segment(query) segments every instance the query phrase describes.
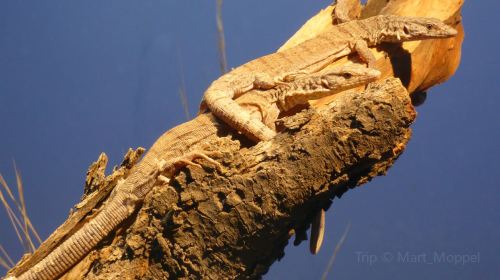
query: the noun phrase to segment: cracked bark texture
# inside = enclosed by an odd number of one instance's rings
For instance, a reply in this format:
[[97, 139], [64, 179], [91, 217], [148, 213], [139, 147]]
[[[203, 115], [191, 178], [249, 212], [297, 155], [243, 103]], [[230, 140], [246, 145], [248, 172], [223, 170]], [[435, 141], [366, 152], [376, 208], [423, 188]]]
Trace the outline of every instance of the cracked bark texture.
[[361, 95], [357, 90], [338, 94], [330, 104], [318, 109], [311, 108], [284, 119], [280, 126], [280, 133], [275, 139], [249, 147], [232, 136], [214, 137], [207, 144], [218, 147], [224, 154], [219, 160], [226, 166], [221, 174], [208, 164], [205, 169], [190, 167], [182, 170], [168, 186], [159, 182], [146, 198], [140, 212], [121, 227], [122, 231], [101, 245], [101, 249], [93, 252], [63, 278], [108, 279], [118, 278], [137, 279], [211, 279], [258, 278], [265, 273], [273, 262], [281, 258], [292, 232], [305, 229], [318, 209], [329, 205], [333, 197], [340, 196], [349, 189], [385, 172], [399, 155], [411, 134], [409, 127], [416, 115], [407, 92], [398, 79], [393, 78], [372, 85]]
[[[436, 17], [455, 27], [460, 33], [455, 38], [381, 46], [373, 50], [377, 59], [377, 67], [387, 79], [372, 85], [362, 94], [360, 89], [341, 93], [312, 103], [310, 109], [283, 118], [277, 126], [279, 133], [274, 140], [253, 145], [241, 136], [222, 130], [207, 139], [209, 146], [224, 153], [218, 160], [225, 166], [224, 172], [218, 172], [206, 162], [200, 161], [204, 168], [186, 167], [167, 185], [160, 182], [146, 198], [140, 210], [120, 226], [93, 251], [60, 279], [249, 279], [260, 278], [274, 261], [283, 257], [283, 250], [292, 235], [304, 231], [319, 208], [328, 207], [335, 196], [340, 196], [350, 188], [365, 183], [375, 176], [384, 174], [404, 149], [411, 135], [409, 126], [416, 116], [408, 94], [421, 91], [448, 79], [458, 67], [463, 36], [460, 14], [462, 0], [370, 0], [362, 11], [362, 18], [377, 14], [389, 14]], [[127, 175], [126, 170], [104, 178], [102, 157], [90, 171], [85, 194], [89, 202], [81, 202], [82, 207], [42, 245], [45, 252], [52, 250], [63, 239], [92, 217], [92, 209], [100, 206], [117, 179]], [[309, 20], [282, 48], [290, 47], [330, 28], [332, 7], [328, 7]], [[26, 257], [25, 264], [36, 261], [42, 254], [35, 253], [34, 257]], [[348, 58], [333, 62], [332, 66], [345, 63]], [[129, 165], [134, 165], [136, 155], [134, 155]]]

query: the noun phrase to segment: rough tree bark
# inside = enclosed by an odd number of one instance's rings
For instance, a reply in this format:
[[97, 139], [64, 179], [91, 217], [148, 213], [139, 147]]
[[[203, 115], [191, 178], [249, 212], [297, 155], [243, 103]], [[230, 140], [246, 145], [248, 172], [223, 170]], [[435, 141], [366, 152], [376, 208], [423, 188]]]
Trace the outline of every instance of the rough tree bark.
[[[310, 108], [282, 119], [278, 127], [280, 132], [274, 140], [255, 145], [215, 124], [210, 128], [219, 131], [206, 141], [207, 145], [222, 152], [223, 173], [208, 165], [202, 170], [196, 167], [188, 167], [182, 170], [168, 186], [160, 182], [146, 198], [140, 210], [67, 273], [61, 279], [193, 279], [258, 278], [266, 272], [272, 263], [284, 255], [283, 251], [294, 232], [303, 232], [310, 222], [313, 214], [321, 207], [328, 207], [334, 197], [340, 196], [349, 189], [366, 182], [375, 176], [384, 174], [402, 152], [411, 135], [410, 126], [416, 115], [408, 93], [420, 92], [449, 78], [458, 67], [463, 31], [460, 15], [461, 0], [369, 0], [361, 17], [383, 14], [437, 17], [458, 29], [459, 36], [449, 39], [407, 43], [398, 46], [384, 45], [376, 49], [377, 67], [386, 79], [371, 85], [364, 93], [353, 90], [314, 102]], [[105, 158], [101, 158], [89, 171], [87, 186], [91, 192], [80, 208], [41, 246], [42, 250], [23, 260], [13, 271], [36, 261], [92, 217], [91, 209], [99, 207], [117, 179], [127, 175], [127, 171], [142, 152], [138, 151], [128, 155], [122, 169], [104, 179]], [[282, 48], [290, 47], [331, 28], [332, 7], [328, 7], [309, 20]], [[345, 63], [346, 58], [332, 64]]]

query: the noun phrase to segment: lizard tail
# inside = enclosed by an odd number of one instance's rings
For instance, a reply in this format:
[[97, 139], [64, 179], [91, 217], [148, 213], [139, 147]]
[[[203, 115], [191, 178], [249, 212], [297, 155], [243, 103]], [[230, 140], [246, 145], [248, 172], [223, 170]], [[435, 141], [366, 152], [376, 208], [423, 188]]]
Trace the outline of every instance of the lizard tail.
[[239, 131], [249, 138], [255, 141], [268, 140], [274, 137], [276, 133], [262, 122], [252, 118], [249, 112], [245, 110], [230, 97], [234, 94], [228, 94], [223, 90], [217, 90], [214, 88], [209, 88], [206, 92], [204, 97], [206, 104], [213, 114], [219, 118], [231, 127]]
[[19, 280], [48, 280], [55, 279], [74, 265], [87, 254], [117, 226], [128, 216], [131, 208], [126, 205], [127, 197], [118, 193], [116, 195], [102, 211], [93, 219], [86, 224], [65, 241], [46, 257], [33, 267], [16, 278]]

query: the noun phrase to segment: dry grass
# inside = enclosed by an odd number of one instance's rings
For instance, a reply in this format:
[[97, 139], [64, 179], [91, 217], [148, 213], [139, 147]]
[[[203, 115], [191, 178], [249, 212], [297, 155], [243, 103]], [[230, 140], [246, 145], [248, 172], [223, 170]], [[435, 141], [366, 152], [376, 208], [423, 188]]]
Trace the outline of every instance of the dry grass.
[[[219, 56], [219, 62], [221, 74], [225, 74], [227, 71], [227, 64], [225, 44], [225, 38], [223, 25], [222, 14], [222, 10], [223, 0], [216, 0], [216, 19], [218, 52]], [[179, 95], [186, 119], [191, 119], [189, 111], [187, 94], [184, 77], [184, 70], [180, 61], [179, 66], [180, 80]], [[178, 57], [180, 57], [179, 50], [178, 48]]]
[[178, 51], [179, 63], [180, 82], [179, 91], [179, 95], [183, 109], [186, 119], [187, 120], [188, 120], [192, 117], [190, 115], [189, 108], [187, 94], [185, 83], [184, 75], [184, 71], [182, 63], [180, 59], [180, 55]]
[[326, 280], [329, 273], [335, 261], [337, 255], [340, 250], [340, 249], [345, 241], [351, 226], [351, 223], [349, 222], [344, 232], [336, 245], [336, 246], [331, 257], [330, 258], [327, 266], [321, 278], [322, 280]]
[[8, 254], [5, 250], [1, 244], [0, 247], [0, 254], [1, 252], [0, 259], [0, 266], [4, 267], [5, 269], [9, 269], [14, 266], [14, 263]]
[[[17, 197], [15, 197], [11, 187], [7, 183], [0, 173], [0, 184], [4, 189], [0, 188], [0, 200], [6, 211], [7, 215], [16, 234], [26, 253], [35, 251], [36, 247], [33, 240], [36, 239], [39, 245], [41, 243], [41, 239], [28, 216], [24, 196], [24, 190], [21, 176], [14, 163], [17, 188]], [[7, 269], [15, 265], [12, 260], [4, 248], [0, 244], [0, 266], [1, 266]]]
[[218, 42], [219, 60], [221, 73], [223, 74], [227, 72], [227, 64], [225, 46], [225, 40], [223, 24], [222, 15], [222, 8], [223, 0], [216, 0], [216, 21], [218, 38]]

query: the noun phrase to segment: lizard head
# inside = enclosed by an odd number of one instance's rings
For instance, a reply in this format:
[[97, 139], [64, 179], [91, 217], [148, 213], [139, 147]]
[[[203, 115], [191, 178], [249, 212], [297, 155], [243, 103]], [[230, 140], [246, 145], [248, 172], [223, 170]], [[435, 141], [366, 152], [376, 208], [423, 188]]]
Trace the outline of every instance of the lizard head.
[[419, 17], [386, 16], [384, 16], [386, 22], [385, 27], [380, 33], [380, 41], [391, 42], [396, 42], [420, 40], [436, 38], [447, 38], [455, 36], [457, 32], [455, 29], [447, 25], [441, 21], [435, 18]]
[[328, 85], [342, 85], [342, 88], [345, 89], [353, 88], [358, 86], [367, 84], [375, 80], [381, 76], [381, 72], [375, 69], [366, 67], [359, 64], [351, 64], [333, 68], [328, 70], [327, 73], [322, 75], [321, 80], [323, 85], [327, 87], [331, 87]]

